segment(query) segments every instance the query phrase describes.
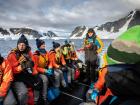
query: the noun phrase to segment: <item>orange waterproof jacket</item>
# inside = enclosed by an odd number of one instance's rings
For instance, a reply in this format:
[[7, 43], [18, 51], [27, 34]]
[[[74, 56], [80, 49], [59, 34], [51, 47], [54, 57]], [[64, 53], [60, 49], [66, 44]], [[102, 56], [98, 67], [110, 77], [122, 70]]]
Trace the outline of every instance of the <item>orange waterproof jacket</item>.
[[46, 54], [42, 54], [38, 52], [40, 51], [35, 51], [33, 55], [34, 57], [35, 69], [36, 67], [37, 72], [42, 73], [46, 72], [45, 71], [45, 69], [50, 68], [52, 68], [52, 62], [49, 61], [49, 54], [47, 51]]
[[[16, 54], [16, 50], [15, 49], [11, 51], [7, 58], [10, 63], [10, 64], [12, 67], [13, 74], [17, 74], [21, 72], [22, 70], [21, 66], [19, 62]], [[34, 65], [33, 70], [33, 75], [36, 75], [38, 73], [36, 67], [36, 65]], [[35, 60], [31, 51], [29, 51], [28, 54], [31, 58], [34, 63]]]
[[[63, 55], [62, 54], [58, 57], [60, 58], [58, 58], [55, 51], [53, 50], [52, 49], [49, 53], [49, 59], [51, 63], [50, 64], [52, 64], [53, 69], [54, 68], [58, 68], [62, 65], [66, 65], [66, 62]], [[49, 66], [50, 66], [51, 65], [49, 65]]]
[[104, 64], [103, 62], [102, 67], [99, 71], [99, 75], [98, 80], [95, 84], [94, 87], [99, 90], [103, 90], [102, 89], [105, 83], [105, 75], [106, 75], [108, 71], [107, 67], [108, 63], [107, 64], [106, 54], [104, 54], [103, 56], [103, 60]]
[[65, 60], [77, 60], [78, 58], [76, 52], [71, 44], [71, 47], [63, 46], [61, 49], [63, 55]]
[[77, 57], [76, 51], [71, 51], [71, 60], [78, 60], [78, 55]]
[[0, 97], [4, 97], [6, 95], [11, 83], [13, 79], [12, 69], [8, 61], [9, 60], [4, 60], [2, 64], [0, 66]]
[[102, 68], [101, 72], [98, 78], [98, 81], [95, 83], [94, 88], [98, 89], [99, 91], [102, 90], [103, 87], [105, 83], [105, 74], [106, 76], [108, 69], [107, 71], [107, 67], [103, 67], [105, 68]]
[[[107, 73], [108, 72], [107, 67], [106, 67], [102, 68], [102, 69], [97, 82], [95, 83], [94, 88], [100, 91], [103, 89], [105, 82], [105, 77]], [[101, 105], [107, 98], [108, 97], [113, 95], [113, 94], [109, 88], [108, 87], [104, 95], [100, 95], [100, 96], [96, 98], [96, 102], [98, 100], [99, 102], [96, 103], [100, 103], [98, 104]], [[99, 98], [99, 100], [97, 99]]]
[[[96, 89], [100, 91], [103, 89], [105, 82], [105, 77], [108, 72], [107, 66], [106, 53], [103, 57], [104, 61], [103, 67], [100, 71], [99, 75], [98, 80], [94, 85], [94, 89]], [[105, 94], [100, 96], [99, 101], [99, 105], [104, 102], [107, 98], [109, 96], [113, 95], [113, 94], [109, 88], [108, 87]], [[97, 97], [97, 99], [98, 99], [98, 98]]]

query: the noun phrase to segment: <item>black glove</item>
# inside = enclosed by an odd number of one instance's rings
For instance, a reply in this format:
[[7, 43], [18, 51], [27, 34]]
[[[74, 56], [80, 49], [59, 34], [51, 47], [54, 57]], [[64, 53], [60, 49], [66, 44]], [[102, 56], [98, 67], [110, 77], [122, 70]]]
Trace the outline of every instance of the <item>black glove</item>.
[[69, 68], [65, 65], [61, 67], [62, 72], [63, 71], [67, 71], [68, 69]]

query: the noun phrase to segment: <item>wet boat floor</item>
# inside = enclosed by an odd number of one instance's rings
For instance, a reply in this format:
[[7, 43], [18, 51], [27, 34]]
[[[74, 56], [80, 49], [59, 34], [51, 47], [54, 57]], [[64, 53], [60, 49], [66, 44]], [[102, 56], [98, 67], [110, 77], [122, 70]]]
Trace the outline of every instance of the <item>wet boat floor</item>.
[[65, 89], [61, 89], [61, 93], [59, 97], [49, 104], [52, 105], [78, 105], [83, 102], [85, 102], [86, 97], [86, 93], [89, 87], [87, 84], [79, 82], [73, 82], [71, 87]]

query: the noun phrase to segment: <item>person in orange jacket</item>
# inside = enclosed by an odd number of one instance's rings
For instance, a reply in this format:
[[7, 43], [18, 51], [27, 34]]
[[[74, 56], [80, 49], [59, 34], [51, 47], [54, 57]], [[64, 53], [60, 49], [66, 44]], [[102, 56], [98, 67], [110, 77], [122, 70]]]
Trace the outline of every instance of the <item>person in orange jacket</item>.
[[36, 68], [36, 67], [33, 61], [34, 61], [33, 55], [29, 46], [29, 44], [27, 39], [24, 35], [21, 35], [21, 36], [18, 40], [17, 44], [17, 48], [13, 49], [9, 54], [7, 58], [10, 63], [10, 64], [12, 67], [12, 69], [14, 77], [13, 87], [15, 92], [17, 96], [18, 102], [19, 105], [27, 105], [28, 97], [28, 87], [31, 87], [34, 91], [34, 103], [37, 104], [39, 99], [39, 91], [42, 87], [42, 82], [40, 78], [35, 71], [37, 71]]
[[12, 91], [10, 88], [10, 86], [13, 80], [13, 77], [12, 68], [9, 63], [7, 59], [4, 59], [1, 55], [0, 53], [0, 105], [16, 105], [16, 101]]
[[[70, 41], [69, 43], [66, 39], [65, 42], [65, 44], [61, 47], [62, 53], [66, 62], [66, 63], [68, 67], [68, 82], [71, 83], [71, 80], [75, 80], [75, 71], [77, 68], [77, 62], [78, 58], [75, 49], [74, 51], [74, 46]], [[71, 85], [70, 83], [69, 85]]]
[[61, 50], [63, 57], [64, 55], [64, 60], [66, 61], [67, 69], [67, 76], [69, 87], [71, 84], [72, 80], [74, 80], [74, 75], [73, 77], [74, 73], [74, 69], [72, 67], [71, 56], [70, 52], [71, 54], [70, 49], [70, 45], [67, 40], [66, 40], [64, 45], [61, 46]]
[[113, 94], [109, 88], [107, 88], [105, 94], [103, 95], [101, 95], [98, 97], [99, 92], [103, 90], [105, 85], [105, 77], [108, 71], [107, 66], [108, 65], [107, 62], [106, 57], [106, 53], [103, 57], [104, 61], [104, 65], [103, 66], [101, 70], [100, 68], [98, 80], [97, 81], [94, 85], [94, 89], [92, 95], [91, 96], [93, 100], [97, 103], [99, 104], [97, 105], [101, 105], [104, 101], [105, 103], [106, 99], [110, 96], [113, 96]]
[[36, 68], [37, 72], [38, 72], [40, 77], [42, 78], [43, 82], [43, 86], [42, 97], [44, 102], [42, 104], [44, 103], [44, 105], [48, 104], [47, 103], [47, 95], [48, 81], [47, 75], [53, 75], [53, 72], [51, 62], [49, 62], [49, 51], [48, 53], [45, 49], [45, 41], [44, 41], [40, 39], [36, 39], [37, 50], [34, 52], [34, 57], [35, 63], [34, 61]]
[[60, 49], [60, 44], [56, 42], [53, 42], [53, 48], [54, 49], [50, 50], [49, 55], [49, 59], [51, 63], [52, 61], [52, 66], [54, 70], [55, 80], [55, 84], [54, 82], [55, 87], [60, 87], [60, 82], [64, 88], [65, 86], [66, 88], [66, 83], [64, 78], [63, 73], [62, 71], [67, 69], [65, 68], [66, 64], [66, 61], [65, 63], [64, 57], [61, 52]]

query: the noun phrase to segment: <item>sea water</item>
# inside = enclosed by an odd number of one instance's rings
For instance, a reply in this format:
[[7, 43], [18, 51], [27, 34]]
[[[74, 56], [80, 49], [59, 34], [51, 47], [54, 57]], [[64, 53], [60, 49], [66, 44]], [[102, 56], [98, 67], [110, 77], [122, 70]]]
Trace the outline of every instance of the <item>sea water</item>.
[[[11, 50], [17, 46], [17, 40], [0, 40], [0, 52], [2, 56], [6, 57]], [[54, 41], [60, 43], [62, 45], [63, 45], [65, 40], [64, 39], [56, 40], [48, 39], [43, 40], [45, 41], [46, 45], [46, 49], [48, 52], [51, 48], [52, 50], [52, 42]], [[75, 39], [74, 40], [70, 40], [70, 41], [74, 42], [75, 48], [76, 50], [82, 47], [83, 40], [81, 39]], [[102, 55], [105, 53], [109, 45], [112, 41], [111, 39], [105, 39], [103, 40], [104, 46], [104, 47], [101, 54]], [[36, 41], [34, 40], [28, 40], [29, 42], [30, 47], [31, 47], [33, 53], [37, 48], [36, 47]], [[84, 52], [77, 52], [77, 54], [80, 60], [81, 59], [83, 62], [84, 60]]]

